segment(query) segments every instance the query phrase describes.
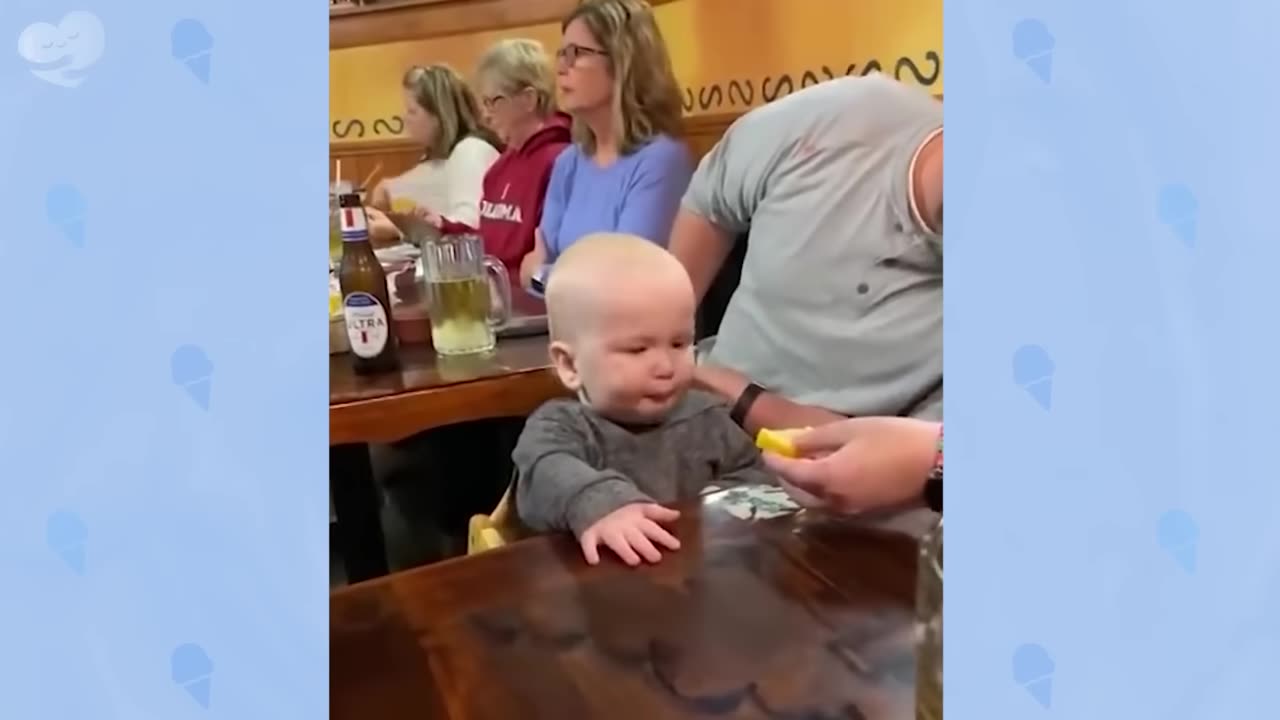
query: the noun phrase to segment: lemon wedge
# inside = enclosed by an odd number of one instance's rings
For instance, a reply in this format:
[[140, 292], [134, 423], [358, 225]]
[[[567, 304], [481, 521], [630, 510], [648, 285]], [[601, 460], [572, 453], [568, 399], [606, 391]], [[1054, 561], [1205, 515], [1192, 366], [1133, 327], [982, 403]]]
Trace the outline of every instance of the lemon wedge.
[[403, 214], [407, 214], [412, 212], [417, 205], [411, 198], [398, 197], [391, 200], [391, 208], [392, 212]]
[[761, 429], [756, 436], [755, 443], [757, 447], [763, 451], [771, 452], [784, 457], [792, 458], [796, 457], [796, 449], [793, 442], [793, 437], [812, 428], [802, 428], [771, 430], [773, 429]]

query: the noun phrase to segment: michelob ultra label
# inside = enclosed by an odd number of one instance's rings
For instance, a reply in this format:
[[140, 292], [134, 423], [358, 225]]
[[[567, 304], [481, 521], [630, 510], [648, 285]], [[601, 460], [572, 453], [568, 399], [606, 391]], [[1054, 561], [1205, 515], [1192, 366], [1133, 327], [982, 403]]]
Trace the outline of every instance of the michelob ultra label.
[[359, 357], [368, 359], [378, 356], [385, 348], [389, 335], [389, 322], [388, 313], [376, 297], [365, 292], [352, 292], [343, 298], [343, 309], [347, 332], [352, 352]]
[[343, 241], [358, 241], [368, 239], [368, 227], [366, 213], [362, 207], [345, 207], [340, 209], [340, 227]]

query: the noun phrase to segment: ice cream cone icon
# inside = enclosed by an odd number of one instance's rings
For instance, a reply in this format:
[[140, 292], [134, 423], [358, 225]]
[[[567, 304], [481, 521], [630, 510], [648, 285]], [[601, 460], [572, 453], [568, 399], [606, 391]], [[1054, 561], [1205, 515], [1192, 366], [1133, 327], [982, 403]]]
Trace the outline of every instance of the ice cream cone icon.
[[1194, 195], [1185, 185], [1175, 183], [1163, 186], [1160, 191], [1157, 203], [1157, 215], [1187, 247], [1195, 247], [1197, 235], [1198, 204]]
[[193, 345], [184, 345], [177, 348], [171, 356], [171, 373], [174, 384], [184, 389], [188, 396], [201, 408], [207, 411], [210, 406], [213, 365], [203, 349]]
[[1012, 660], [1013, 679], [1016, 684], [1023, 687], [1043, 708], [1050, 709], [1052, 701], [1052, 688], [1055, 665], [1047, 650], [1039, 644], [1029, 643], [1019, 646], [1014, 652]]
[[211, 385], [211, 378], [206, 377], [187, 384], [184, 386], [189, 396], [203, 409], [208, 410], [210, 405]]
[[185, 684], [184, 687], [190, 696], [205, 709], [209, 707], [211, 691], [211, 677], [202, 677]]
[[209, 84], [211, 69], [211, 53], [204, 53], [186, 59], [184, 62], [192, 73], [205, 84]]
[[46, 538], [49, 548], [74, 572], [81, 575], [85, 572], [86, 558], [86, 547], [88, 536], [87, 528], [81, 518], [73, 512], [63, 510], [51, 514], [46, 523]]
[[213, 37], [201, 21], [193, 19], [182, 19], [175, 24], [171, 33], [171, 52], [174, 58], [184, 63], [192, 74], [204, 84], [208, 84], [210, 80], [213, 43]]
[[211, 676], [214, 668], [212, 662], [203, 648], [199, 644], [187, 643], [177, 647], [173, 652], [171, 658], [171, 677], [173, 682], [184, 689], [202, 708], [209, 709], [211, 696]]
[[1012, 35], [1013, 51], [1015, 57], [1023, 61], [1037, 77], [1047, 84], [1051, 81], [1054, 49], [1056, 44], [1055, 38], [1041, 21], [1036, 19], [1025, 19], [1015, 24]]
[[1179, 510], [1170, 510], [1161, 515], [1157, 524], [1157, 544], [1166, 551], [1181, 568], [1189, 574], [1195, 572], [1196, 567], [1199, 532], [1197, 524], [1186, 512]]
[[1024, 61], [1031, 70], [1043, 81], [1047, 84], [1051, 81], [1052, 73], [1052, 53], [1045, 53], [1037, 56], [1025, 58]]
[[1014, 380], [1017, 385], [1021, 387], [1045, 410], [1051, 410], [1053, 377], [1055, 370], [1053, 362], [1043, 347], [1036, 345], [1023, 345], [1014, 352], [1012, 363]]
[[1025, 688], [1038, 703], [1046, 709], [1051, 706], [1052, 696], [1052, 684], [1053, 678], [1051, 677], [1045, 677], [1027, 684]]
[[85, 242], [86, 200], [76, 187], [65, 184], [52, 186], [46, 193], [46, 212], [49, 222], [60, 229], [64, 236], [76, 247], [83, 247]]

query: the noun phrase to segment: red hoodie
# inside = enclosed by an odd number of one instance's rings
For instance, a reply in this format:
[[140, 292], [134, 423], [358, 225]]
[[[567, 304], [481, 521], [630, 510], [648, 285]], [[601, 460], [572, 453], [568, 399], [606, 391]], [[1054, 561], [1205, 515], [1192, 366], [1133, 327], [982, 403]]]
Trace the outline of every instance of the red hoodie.
[[502, 261], [514, 276], [518, 274], [521, 259], [534, 247], [534, 232], [540, 223], [544, 198], [555, 159], [571, 141], [569, 116], [558, 113], [517, 148], [509, 148], [494, 162], [485, 175], [480, 206], [480, 230], [486, 253]]

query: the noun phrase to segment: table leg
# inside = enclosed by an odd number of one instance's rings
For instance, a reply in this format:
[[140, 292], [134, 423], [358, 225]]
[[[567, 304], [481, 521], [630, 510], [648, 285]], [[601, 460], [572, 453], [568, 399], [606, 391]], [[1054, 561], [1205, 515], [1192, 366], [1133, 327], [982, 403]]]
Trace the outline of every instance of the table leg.
[[330, 446], [330, 486], [336, 517], [338, 548], [344, 562], [348, 582], [353, 583], [385, 575], [388, 571], [384, 537], [381, 521], [381, 495], [375, 484], [367, 444], [347, 444]]

